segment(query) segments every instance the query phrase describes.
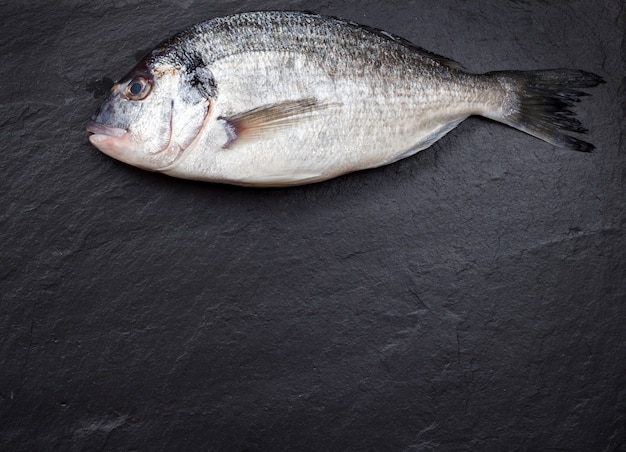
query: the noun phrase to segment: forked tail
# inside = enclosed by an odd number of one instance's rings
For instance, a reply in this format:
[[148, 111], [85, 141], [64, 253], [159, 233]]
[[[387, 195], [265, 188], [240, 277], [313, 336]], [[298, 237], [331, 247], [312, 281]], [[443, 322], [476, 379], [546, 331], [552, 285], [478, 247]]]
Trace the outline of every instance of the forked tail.
[[588, 93], [579, 90], [593, 87], [605, 82], [601, 77], [592, 73], [579, 70], [563, 69], [527, 71], [512, 71], [492, 72], [485, 74], [495, 78], [506, 91], [505, 98], [499, 110], [484, 115], [490, 118], [502, 122], [554, 145], [582, 152], [590, 152], [595, 148], [592, 144], [570, 136], [567, 132], [582, 133], [587, 132], [570, 108]]

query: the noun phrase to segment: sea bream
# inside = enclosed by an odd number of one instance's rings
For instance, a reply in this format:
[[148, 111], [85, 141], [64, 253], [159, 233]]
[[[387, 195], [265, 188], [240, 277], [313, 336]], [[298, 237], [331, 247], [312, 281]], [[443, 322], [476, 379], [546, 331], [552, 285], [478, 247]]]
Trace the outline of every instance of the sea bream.
[[182, 178], [252, 186], [286, 186], [318, 182], [350, 172], [389, 164], [429, 147], [470, 115], [480, 115], [509, 125], [558, 146], [588, 153], [594, 146], [568, 134], [586, 132], [570, 109], [585, 93], [579, 90], [603, 83], [601, 77], [585, 71], [568, 69], [468, 73], [456, 62], [427, 51], [389, 33], [334, 18], [298, 12], [253, 12], [212, 19], [194, 26], [161, 43], [113, 86], [108, 96], [86, 127], [92, 144], [107, 155], [137, 167]]

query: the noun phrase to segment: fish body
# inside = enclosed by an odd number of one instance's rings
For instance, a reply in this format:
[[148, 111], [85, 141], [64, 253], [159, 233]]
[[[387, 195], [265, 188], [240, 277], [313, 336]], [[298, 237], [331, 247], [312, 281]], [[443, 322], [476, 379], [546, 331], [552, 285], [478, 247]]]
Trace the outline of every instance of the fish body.
[[87, 126], [92, 144], [108, 155], [135, 166], [176, 177], [251, 186], [284, 186], [318, 182], [354, 171], [386, 165], [427, 148], [470, 115], [480, 115], [508, 124], [556, 145], [589, 152], [593, 146], [565, 133], [585, 131], [568, 108], [586, 94], [579, 89], [597, 86], [603, 79], [588, 72], [566, 69], [475, 74], [464, 71], [460, 64], [429, 52], [388, 33], [333, 18], [296, 12], [255, 12], [213, 19], [185, 30], [156, 47], [112, 88], [107, 98]]

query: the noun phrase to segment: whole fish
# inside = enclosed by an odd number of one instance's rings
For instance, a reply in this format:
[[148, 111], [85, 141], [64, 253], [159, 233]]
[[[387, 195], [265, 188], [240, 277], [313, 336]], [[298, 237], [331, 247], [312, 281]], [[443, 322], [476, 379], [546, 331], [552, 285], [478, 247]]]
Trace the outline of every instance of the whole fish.
[[480, 115], [509, 125], [557, 146], [589, 153], [594, 146], [567, 134], [586, 132], [569, 108], [585, 93], [579, 90], [603, 83], [602, 77], [584, 71], [568, 69], [469, 73], [452, 60], [427, 51], [389, 33], [334, 18], [299, 12], [253, 12], [212, 19], [183, 31], [157, 46], [112, 88], [108, 96], [87, 126], [91, 143], [105, 154], [134, 166], [182, 178], [252, 186], [285, 186], [318, 182], [350, 172], [389, 164], [429, 147], [470, 115]]

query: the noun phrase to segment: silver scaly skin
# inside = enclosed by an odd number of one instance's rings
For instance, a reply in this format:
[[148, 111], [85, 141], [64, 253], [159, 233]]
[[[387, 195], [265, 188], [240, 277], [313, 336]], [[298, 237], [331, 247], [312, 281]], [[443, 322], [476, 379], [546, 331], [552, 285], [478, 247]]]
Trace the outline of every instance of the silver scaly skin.
[[321, 181], [349, 172], [388, 164], [427, 148], [470, 115], [482, 115], [517, 128], [556, 145], [589, 152], [594, 147], [563, 132], [585, 132], [568, 108], [584, 94], [577, 89], [597, 86], [603, 79], [588, 72], [567, 69], [469, 74], [457, 63], [426, 51], [387, 33], [328, 17], [292, 12], [257, 12], [212, 19], [181, 32], [158, 46], [112, 88], [111, 93], [87, 126], [92, 144], [105, 153], [128, 164], [182, 178], [255, 186], [287, 186]]

